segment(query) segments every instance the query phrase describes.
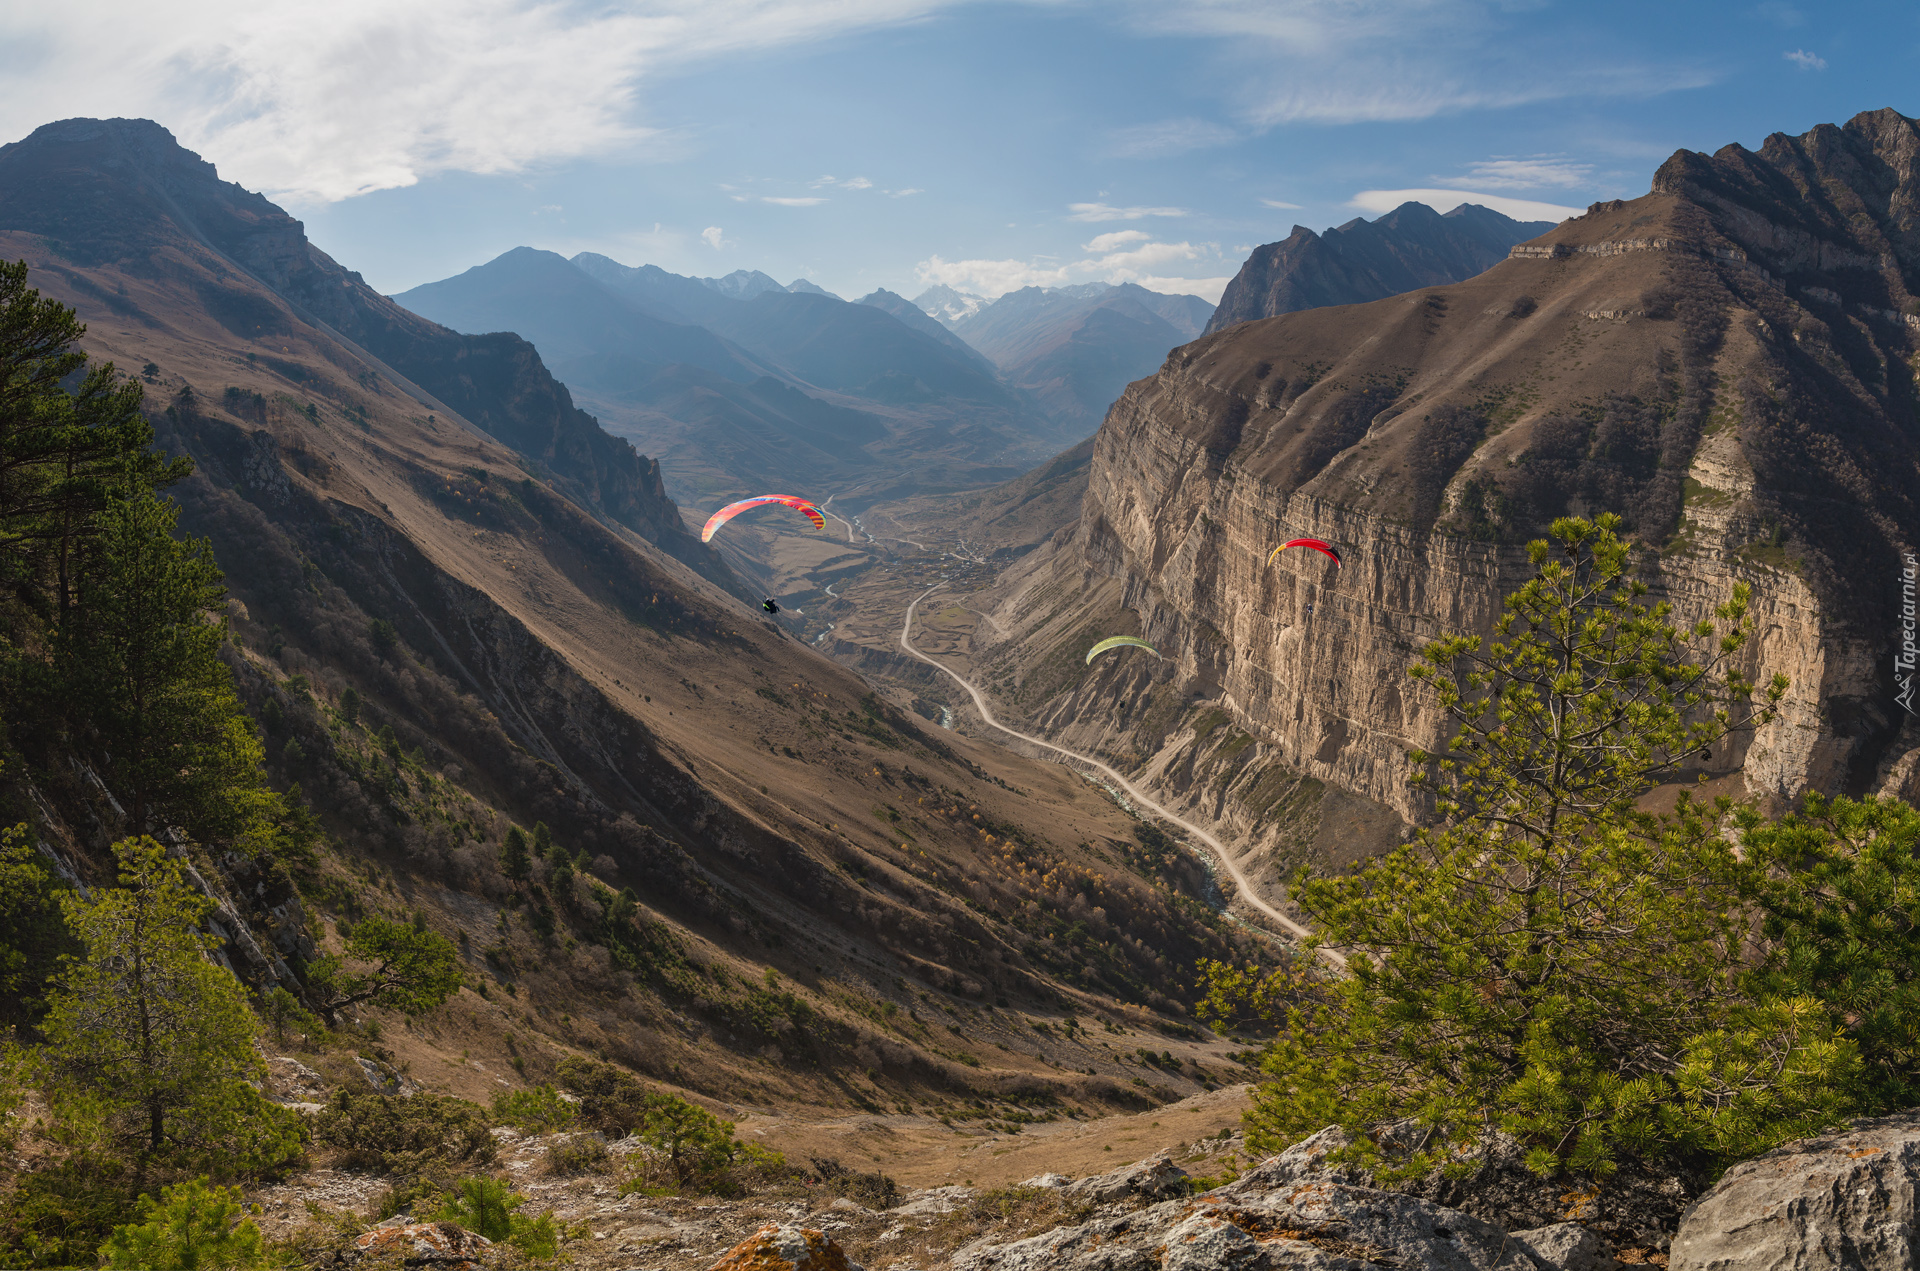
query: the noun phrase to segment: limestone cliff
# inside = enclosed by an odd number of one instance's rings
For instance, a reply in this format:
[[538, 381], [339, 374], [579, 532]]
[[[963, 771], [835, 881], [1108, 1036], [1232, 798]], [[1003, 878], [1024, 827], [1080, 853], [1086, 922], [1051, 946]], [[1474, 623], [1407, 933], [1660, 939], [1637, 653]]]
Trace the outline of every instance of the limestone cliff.
[[[1685, 620], [1702, 616], [1742, 579], [1754, 587], [1753, 672], [1787, 674], [1793, 685], [1777, 722], [1715, 752], [1703, 767], [1766, 796], [1900, 784], [1915, 734], [1896, 696], [1902, 569], [1920, 511], [1920, 429], [1915, 393], [1920, 277], [1920, 128], [1890, 109], [1748, 150], [1676, 154], [1643, 199], [1594, 205], [1472, 280], [1372, 302], [1245, 323], [1178, 349], [1158, 375], [1129, 387], [1100, 430], [1080, 521], [1005, 579], [997, 620], [1021, 639], [1064, 654], [1087, 631], [1143, 630], [1171, 660], [1107, 659], [1091, 670], [1002, 647], [1008, 689], [1035, 720], [1124, 757], [1178, 788], [1182, 751], [1214, 755], [1223, 726], [1244, 735], [1218, 814], [1244, 830], [1278, 834], [1250, 787], [1287, 779], [1325, 783], [1413, 817], [1405, 751], [1434, 742], [1441, 720], [1403, 673], [1416, 646], [1446, 631], [1485, 631], [1526, 571], [1522, 546], [1558, 514], [1621, 511], [1638, 543], [1637, 567]], [[1298, 551], [1264, 564], [1275, 545], [1305, 533], [1339, 544], [1346, 568]], [[1198, 704], [1224, 713], [1205, 731]]]

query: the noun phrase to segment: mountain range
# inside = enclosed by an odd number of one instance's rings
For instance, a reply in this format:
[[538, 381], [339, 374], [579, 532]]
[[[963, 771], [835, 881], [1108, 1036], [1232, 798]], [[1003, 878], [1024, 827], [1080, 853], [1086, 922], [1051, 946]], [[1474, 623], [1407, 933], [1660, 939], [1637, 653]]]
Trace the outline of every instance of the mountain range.
[[1157, 370], [1172, 349], [1191, 340], [1203, 331], [1214, 309], [1199, 297], [1158, 293], [1134, 284], [1091, 283], [1057, 288], [1024, 287], [987, 302], [942, 288], [925, 291], [912, 303], [992, 360], [1011, 383], [1032, 393], [1052, 415], [1093, 430], [1127, 384]]
[[[283, 209], [228, 181], [150, 121], [75, 119], [0, 148], [0, 250], [27, 263], [41, 295], [79, 310], [87, 353], [138, 375], [162, 449], [193, 461], [193, 476], [174, 487], [183, 532], [205, 538], [226, 576], [224, 657], [260, 730], [267, 776], [311, 810], [313, 852], [270, 913], [239, 858], [198, 862], [236, 969], [266, 991], [280, 950], [335, 948], [350, 921], [390, 912], [458, 943], [464, 987], [429, 1019], [377, 1013], [359, 1047], [482, 1103], [501, 1086], [547, 1079], [561, 1058], [590, 1053], [707, 1095], [881, 1108], [912, 1100], [995, 1109], [1012, 1097], [1066, 1107], [1138, 1106], [1214, 1082], [1199, 1071], [1146, 1079], [1109, 1047], [1093, 1052], [1015, 1023], [1015, 1004], [1102, 1020], [1109, 1035], [1134, 1034], [1155, 1017], [1208, 1045], [1182, 1016], [1196, 958], [1260, 956], [1199, 904], [1208, 883], [1196, 865], [1139, 856], [1131, 817], [1103, 793], [1065, 772], [918, 722], [887, 693], [811, 651], [737, 597], [739, 581], [684, 525], [651, 460], [601, 429], [518, 335], [456, 333], [390, 301], [314, 247]], [[827, 428], [870, 418], [761, 371], [755, 359], [790, 358], [822, 378], [861, 382], [868, 369], [795, 344], [784, 314], [878, 332], [986, 397], [1011, 392], [876, 308], [780, 290], [741, 300], [693, 283], [739, 313], [726, 337], [625, 309], [594, 312], [706, 363], [683, 382], [717, 385]], [[113, 799], [66, 766], [10, 762], [6, 796], [34, 809], [37, 836], [69, 879], [112, 879], [95, 805]], [[502, 846], [515, 825], [549, 831], [578, 869], [539, 866], [529, 894], [502, 873]], [[486, 276], [522, 287], [585, 273], [526, 252]], [[597, 347], [590, 322], [564, 326], [580, 358]], [[314, 1060], [364, 1082], [357, 1060], [332, 1051]]]
[[929, 489], [958, 489], [1004, 479], [1085, 434], [1085, 426], [1053, 417], [1031, 396], [1006, 383], [986, 358], [901, 298], [884, 291], [850, 303], [809, 284], [789, 290], [762, 273], [740, 271], [719, 280], [694, 279], [589, 253], [568, 260], [553, 253], [520, 247], [457, 276], [411, 289], [393, 298], [399, 305], [451, 328], [467, 332], [515, 331], [545, 353], [555, 373], [614, 431], [662, 460], [671, 493], [705, 508], [758, 489], [793, 489], [852, 501]]
[[1505, 258], [1510, 247], [1553, 229], [1551, 221], [1520, 222], [1480, 205], [1464, 203], [1443, 215], [1422, 203], [1408, 202], [1371, 222], [1357, 217], [1320, 235], [1296, 225], [1288, 239], [1256, 248], [1226, 289], [1205, 330], [1211, 334], [1234, 324], [1317, 307], [1362, 303], [1420, 288], [1462, 281], [1480, 273]]

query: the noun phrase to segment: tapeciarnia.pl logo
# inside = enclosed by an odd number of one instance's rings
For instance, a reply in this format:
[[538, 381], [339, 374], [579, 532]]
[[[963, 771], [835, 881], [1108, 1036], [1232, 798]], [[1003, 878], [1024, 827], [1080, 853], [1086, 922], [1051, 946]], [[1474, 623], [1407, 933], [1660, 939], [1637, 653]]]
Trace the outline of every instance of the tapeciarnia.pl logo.
[[1920, 714], [1915, 708], [1915, 676], [1916, 660], [1920, 658], [1920, 646], [1916, 646], [1916, 582], [1920, 580], [1920, 563], [1913, 552], [1905, 552], [1902, 575], [1901, 642], [1895, 658], [1895, 681], [1899, 690], [1896, 701], [1911, 714]]

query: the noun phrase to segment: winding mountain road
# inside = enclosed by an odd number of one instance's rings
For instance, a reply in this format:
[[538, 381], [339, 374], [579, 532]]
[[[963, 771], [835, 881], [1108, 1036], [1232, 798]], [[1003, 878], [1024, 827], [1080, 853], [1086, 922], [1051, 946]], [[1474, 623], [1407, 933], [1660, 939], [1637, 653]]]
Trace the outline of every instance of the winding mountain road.
[[[1172, 812], [1142, 792], [1110, 766], [1098, 760], [1002, 724], [996, 719], [981, 690], [946, 666], [915, 648], [910, 639], [915, 612], [920, 601], [943, 584], [936, 583], [915, 597], [908, 607], [898, 643], [907, 654], [939, 670], [967, 691], [985, 724], [1001, 732], [1095, 769], [1126, 791], [1132, 800], [1207, 844], [1221, 868], [1232, 880], [1241, 900], [1303, 939], [1311, 934], [1308, 929], [1264, 901], [1253, 889], [1251, 883], [1216, 836]], [[1321, 954], [1344, 967], [1345, 959], [1334, 950], [1322, 949]]]

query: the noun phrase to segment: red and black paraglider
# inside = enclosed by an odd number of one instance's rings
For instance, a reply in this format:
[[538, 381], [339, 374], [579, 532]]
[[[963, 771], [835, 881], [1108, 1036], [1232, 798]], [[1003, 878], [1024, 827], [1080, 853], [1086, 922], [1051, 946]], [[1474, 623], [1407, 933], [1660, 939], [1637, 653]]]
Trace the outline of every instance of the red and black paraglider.
[[1269, 557], [1268, 563], [1270, 566], [1279, 553], [1290, 548], [1299, 547], [1310, 548], [1323, 554], [1333, 561], [1336, 567], [1342, 566], [1341, 557], [1333, 547], [1324, 541], [1316, 538], [1303, 537], [1293, 539], [1275, 548]]
[[783, 505], [803, 513], [817, 529], [825, 529], [824, 516], [811, 501], [794, 496], [778, 495], [764, 495], [747, 498], [727, 505], [716, 511], [706, 522], [701, 533], [702, 543], [710, 541], [721, 526], [748, 509], [765, 504], [776, 504]]

